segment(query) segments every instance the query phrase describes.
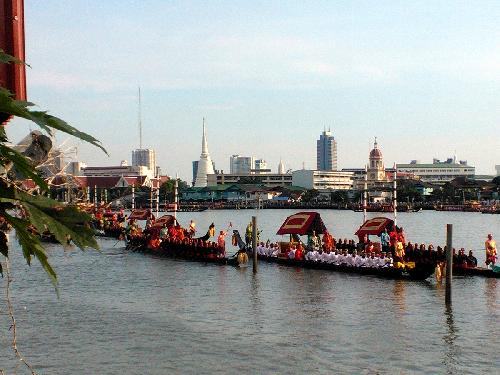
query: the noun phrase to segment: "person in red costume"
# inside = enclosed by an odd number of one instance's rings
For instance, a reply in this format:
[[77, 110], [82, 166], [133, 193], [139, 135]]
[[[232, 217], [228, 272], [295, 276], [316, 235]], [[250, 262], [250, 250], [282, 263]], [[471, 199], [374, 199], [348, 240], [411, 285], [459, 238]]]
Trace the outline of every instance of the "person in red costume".
[[302, 244], [299, 242], [296, 249], [295, 254], [295, 259], [298, 260], [303, 260], [304, 258], [304, 254]]

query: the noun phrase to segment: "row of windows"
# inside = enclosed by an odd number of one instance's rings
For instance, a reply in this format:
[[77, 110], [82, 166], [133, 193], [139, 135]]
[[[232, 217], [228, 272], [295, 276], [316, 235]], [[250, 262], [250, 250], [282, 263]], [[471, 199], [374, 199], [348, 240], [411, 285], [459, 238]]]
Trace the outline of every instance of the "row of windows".
[[442, 173], [474, 173], [474, 169], [438, 169], [440, 170], [432, 169], [397, 169], [400, 171], [415, 173], [415, 174], [422, 173], [432, 173], [438, 175]]

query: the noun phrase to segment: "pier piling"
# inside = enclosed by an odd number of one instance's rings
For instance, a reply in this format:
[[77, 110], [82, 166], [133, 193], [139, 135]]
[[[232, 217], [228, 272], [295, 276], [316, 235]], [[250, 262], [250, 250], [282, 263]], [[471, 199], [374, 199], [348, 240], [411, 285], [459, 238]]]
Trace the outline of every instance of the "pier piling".
[[452, 299], [452, 278], [453, 256], [452, 240], [453, 224], [447, 224], [447, 242], [446, 240], [447, 245], [446, 260], [447, 258], [446, 267], [446, 286], [445, 301], [446, 305], [451, 305]]
[[256, 216], [252, 216], [252, 241], [253, 261], [253, 273], [257, 273], [257, 249], [256, 251], [257, 245], [257, 220]]

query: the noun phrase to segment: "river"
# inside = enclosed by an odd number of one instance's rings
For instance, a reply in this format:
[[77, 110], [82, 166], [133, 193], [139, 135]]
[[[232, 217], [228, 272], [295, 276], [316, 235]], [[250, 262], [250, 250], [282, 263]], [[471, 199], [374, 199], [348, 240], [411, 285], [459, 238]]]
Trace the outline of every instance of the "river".
[[[102, 238], [100, 252], [68, 249], [49, 244], [48, 251], [59, 278], [59, 298], [36, 260], [30, 268], [25, 264], [17, 247], [13, 242], [12, 269], [14, 280], [11, 288], [17, 321], [19, 347], [40, 374], [246, 374], [279, 374], [302, 373], [335, 374], [460, 374], [495, 373], [500, 367], [500, 339], [497, 331], [500, 321], [500, 280], [475, 277], [454, 277], [452, 308], [446, 308], [444, 302], [445, 286], [432, 279], [422, 282], [397, 281], [317, 270], [302, 270], [261, 263], [258, 274], [253, 275], [251, 268], [245, 269], [172, 260], [126, 251], [122, 242]], [[454, 247], [482, 250], [487, 232], [500, 239], [500, 215], [424, 211], [398, 214], [398, 224], [403, 226], [410, 241], [441, 244], [445, 242], [445, 223], [454, 224]], [[257, 215], [262, 239], [279, 239], [275, 234], [283, 220], [295, 211], [281, 210], [239, 210], [178, 214], [179, 221], [186, 226], [194, 218], [201, 233], [213, 221], [218, 231], [231, 225], [242, 231], [253, 215]], [[320, 211], [329, 231], [336, 237], [354, 238], [353, 232], [361, 224], [362, 214], [349, 211]], [[17, 363], [10, 347], [10, 331], [3, 290], [0, 302], [0, 370], [13, 374]], [[481, 263], [485, 260], [483, 250], [475, 253]], [[17, 373], [29, 373], [18, 364]]]

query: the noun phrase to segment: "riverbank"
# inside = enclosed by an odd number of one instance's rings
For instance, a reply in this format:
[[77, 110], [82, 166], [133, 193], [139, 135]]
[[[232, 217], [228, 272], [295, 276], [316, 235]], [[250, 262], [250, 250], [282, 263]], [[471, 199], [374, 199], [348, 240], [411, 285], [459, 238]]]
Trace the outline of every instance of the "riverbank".
[[[247, 202], [233, 202], [181, 202], [179, 205], [179, 211], [194, 212], [209, 210], [228, 210], [251, 209], [259, 208], [260, 209], [293, 209], [297, 210], [306, 209], [314, 209], [363, 211], [362, 205], [351, 203], [346, 204], [325, 202], [297, 202], [275, 201]], [[419, 212], [425, 210], [460, 212], [472, 212], [490, 214], [500, 214], [500, 207], [493, 206], [469, 205], [459, 205], [432, 203], [420, 203], [416, 204], [398, 203], [397, 212]], [[373, 212], [392, 213], [393, 209], [391, 205], [373, 204], [367, 207], [367, 212]], [[172, 212], [172, 210], [167, 211]]]

